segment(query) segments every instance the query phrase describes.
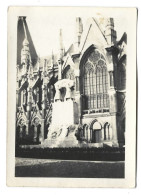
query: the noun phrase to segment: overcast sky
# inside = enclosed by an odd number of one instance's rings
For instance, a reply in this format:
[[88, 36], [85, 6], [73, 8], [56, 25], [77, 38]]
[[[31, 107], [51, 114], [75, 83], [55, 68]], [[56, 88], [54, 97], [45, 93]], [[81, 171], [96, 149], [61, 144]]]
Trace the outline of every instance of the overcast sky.
[[[62, 27], [63, 33], [63, 41], [65, 49], [66, 50], [68, 49], [70, 45], [74, 42], [75, 36], [75, 25], [76, 17], [65, 16], [53, 16], [49, 17], [45, 14], [39, 15], [37, 14], [33, 16], [35, 17], [29, 16], [28, 16], [26, 20], [29, 28], [30, 33], [36, 49], [37, 53], [40, 57], [46, 56], [51, 54], [53, 49], [53, 53], [58, 53], [59, 47], [59, 29], [61, 29]], [[118, 19], [114, 19], [115, 23], [115, 30], [117, 30], [117, 40], [119, 40], [124, 32], [126, 31], [126, 22], [124, 19], [120, 20]], [[87, 18], [82, 18], [83, 26], [84, 27], [87, 20]]]

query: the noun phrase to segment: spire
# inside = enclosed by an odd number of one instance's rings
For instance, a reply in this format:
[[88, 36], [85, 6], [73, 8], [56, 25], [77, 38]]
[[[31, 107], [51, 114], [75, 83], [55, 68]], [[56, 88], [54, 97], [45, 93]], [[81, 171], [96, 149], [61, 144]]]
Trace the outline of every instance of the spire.
[[30, 63], [31, 59], [29, 46], [29, 42], [27, 36], [27, 34], [25, 26], [26, 17], [22, 16], [18, 18], [20, 19], [18, 20], [21, 20], [23, 25], [24, 37], [22, 44], [23, 48], [22, 46], [21, 53], [21, 63], [23, 66], [23, 74], [26, 74], [28, 69], [28, 67]]
[[22, 16], [23, 17], [20, 17], [23, 22], [23, 25], [25, 37], [27, 40], [27, 34], [25, 25], [26, 17]]
[[114, 29], [114, 19], [112, 18], [108, 18], [106, 22], [105, 28], [106, 28], [105, 32], [105, 36], [109, 45], [115, 44], [117, 36], [116, 35], [116, 31]]
[[29, 56], [29, 65], [28, 74], [29, 82], [31, 85], [30, 80], [32, 80], [34, 76], [33, 73], [33, 68], [31, 58], [31, 56]]
[[77, 46], [79, 46], [81, 38], [82, 32], [83, 32], [83, 28], [82, 19], [79, 17], [77, 17], [76, 20], [76, 42]]
[[52, 49], [51, 63], [52, 67], [54, 64], [54, 54]]
[[30, 58], [29, 43], [26, 37], [23, 42], [23, 47], [21, 51], [21, 63], [23, 66], [23, 74], [26, 74], [27, 72], [27, 68], [28, 70], [29, 63], [31, 59]]
[[30, 50], [30, 53], [33, 65], [34, 66], [36, 65], [38, 58], [35, 48], [34, 44], [33, 43], [32, 38], [30, 34], [28, 26], [26, 21], [26, 17], [24, 16], [20, 16], [19, 18], [18, 16], [17, 32], [17, 64], [21, 65], [22, 64], [21, 55], [21, 51], [24, 47], [24, 50], [29, 52]]
[[59, 39], [60, 43], [60, 58], [61, 60], [64, 54], [64, 49], [63, 42], [62, 29], [60, 29]]
[[60, 29], [59, 39], [60, 41], [60, 55], [58, 61], [58, 80], [61, 80], [62, 78], [62, 68], [63, 60], [62, 59], [64, 55], [64, 51], [63, 40], [62, 33], [62, 29]]

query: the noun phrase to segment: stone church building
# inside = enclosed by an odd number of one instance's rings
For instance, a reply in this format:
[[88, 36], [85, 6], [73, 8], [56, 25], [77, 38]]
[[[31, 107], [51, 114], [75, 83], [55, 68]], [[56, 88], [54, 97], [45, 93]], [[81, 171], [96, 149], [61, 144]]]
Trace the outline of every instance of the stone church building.
[[44, 59], [39, 57], [36, 52], [32, 38], [26, 21], [26, 17], [19, 17], [17, 27], [17, 53], [16, 104], [16, 143], [21, 144], [40, 144], [49, 147], [103, 147], [107, 146], [114, 147], [121, 147], [125, 145], [125, 134], [126, 110], [125, 106], [126, 98], [126, 52], [127, 36], [124, 31], [120, 40], [117, 40], [117, 32], [115, 31], [113, 18], [107, 18], [102, 25], [98, 19], [92, 18], [88, 19], [84, 26], [81, 18], [76, 18], [76, 25], [75, 42], [71, 44], [67, 51], [64, 50], [62, 29], [60, 32], [60, 49], [57, 54], [52, 54]]

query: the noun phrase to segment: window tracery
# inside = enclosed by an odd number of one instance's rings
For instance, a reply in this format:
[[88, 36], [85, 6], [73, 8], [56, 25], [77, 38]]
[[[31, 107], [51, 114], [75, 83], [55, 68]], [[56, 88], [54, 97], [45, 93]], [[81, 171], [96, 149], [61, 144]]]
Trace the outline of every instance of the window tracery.
[[105, 108], [109, 107], [108, 92], [107, 94], [108, 86], [108, 74], [107, 69], [106, 62], [103, 55], [96, 49], [95, 48], [87, 57], [82, 67], [81, 72], [81, 76], [83, 84], [83, 90], [82, 88], [83, 98], [83, 110], [88, 110], [92, 109]]

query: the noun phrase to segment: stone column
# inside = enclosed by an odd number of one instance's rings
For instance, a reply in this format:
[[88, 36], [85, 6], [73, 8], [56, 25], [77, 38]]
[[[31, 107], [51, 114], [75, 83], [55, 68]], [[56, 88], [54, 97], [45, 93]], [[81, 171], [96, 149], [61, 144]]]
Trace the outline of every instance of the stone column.
[[109, 128], [110, 140], [112, 139], [112, 129], [110, 125], [109, 124]]
[[111, 120], [112, 130], [113, 130], [112, 133], [112, 138], [113, 146], [118, 147], [118, 143], [117, 130], [117, 117], [116, 119], [117, 115], [117, 95], [115, 90], [112, 86], [109, 91], [109, 95], [110, 109]]
[[28, 119], [26, 122], [26, 135], [29, 135], [30, 131], [29, 133], [30, 127], [30, 121]]
[[40, 128], [41, 134], [41, 142], [44, 141], [45, 135], [44, 137], [45, 125], [45, 117], [49, 107], [48, 94], [48, 89], [49, 77], [48, 68], [47, 61], [45, 58], [44, 63], [42, 75], [43, 77], [42, 93], [42, 113], [41, 126], [41, 130]]
[[16, 93], [16, 106], [18, 109], [19, 103], [19, 90], [17, 88]]
[[28, 136], [29, 134], [30, 129], [30, 125], [29, 122], [30, 124], [30, 119], [32, 107], [32, 88], [28, 87], [30, 88], [27, 88], [28, 93], [27, 104], [27, 121], [28, 119], [27, 129], [26, 132]]
[[82, 102], [81, 102], [80, 87], [80, 81], [79, 83], [80, 75], [80, 71], [81, 70], [77, 69], [75, 71], [75, 101], [77, 102], [78, 106], [78, 112], [79, 122], [81, 125], [81, 120], [80, 122], [81, 118], [80, 120], [81, 116], [81, 106]]
[[86, 132], [86, 127], [83, 127], [83, 135], [86, 140], [87, 138], [86, 135], [87, 137]]
[[75, 79], [76, 86], [75, 84], [76, 92], [80, 91], [79, 90], [79, 76], [76, 76]]
[[110, 88], [114, 88], [114, 84], [113, 71], [111, 71], [109, 72], [110, 82]]
[[107, 66], [109, 74], [109, 83], [110, 83], [108, 92], [109, 96], [109, 106], [110, 110], [109, 110], [111, 117], [111, 125], [113, 130], [112, 137], [113, 146], [118, 146], [117, 127], [117, 94], [115, 88], [116, 90], [116, 74], [117, 64], [116, 60], [117, 58], [118, 52], [117, 48], [113, 46], [114, 47], [109, 46], [111, 47], [106, 48], [107, 52], [107, 57], [109, 61], [109, 65], [108, 63]]
[[83, 133], [84, 131], [83, 135], [86, 140], [88, 139], [87, 136], [88, 138], [87, 133], [87, 126], [84, 127], [83, 125]]
[[43, 78], [42, 93], [42, 109], [48, 109], [49, 104], [48, 101], [48, 96], [47, 98], [48, 93], [47, 95], [48, 91], [47, 92], [48, 88], [48, 86], [47, 88], [49, 81], [49, 77], [48, 70], [47, 61], [45, 58], [44, 63], [43, 70], [42, 74]]
[[32, 100], [33, 102], [32, 95], [32, 88], [30, 87], [28, 88], [27, 89], [28, 93], [27, 104], [27, 111], [31, 111], [32, 105]]
[[92, 142], [93, 135], [93, 131], [95, 130], [91, 129], [90, 130], [90, 141]]
[[41, 136], [39, 141], [43, 142], [45, 138], [44, 131], [45, 133], [45, 120], [43, 119], [41, 119], [41, 126], [40, 130], [41, 132]]
[[[115, 87], [114, 80], [113, 71], [114, 73], [114, 67], [113, 63], [111, 63], [107, 65], [109, 74], [109, 81], [110, 83], [108, 92], [109, 96], [110, 111], [110, 113], [116, 113], [117, 111], [117, 100]], [[112, 56], [111, 59], [112, 61]]]
[[20, 128], [19, 137], [22, 138], [23, 128], [23, 126], [20, 126]]
[[47, 84], [44, 84], [42, 87], [42, 118], [44, 119], [46, 112], [46, 111], [49, 107], [49, 103], [47, 95], [47, 89], [48, 91]]
[[112, 131], [112, 139], [113, 145], [114, 147], [118, 147], [119, 146], [118, 142], [117, 131], [117, 127], [116, 116], [114, 115], [112, 116], [111, 117]]
[[102, 127], [101, 132], [101, 142], [104, 142], [104, 127]]
[[91, 141], [92, 129], [88, 128], [88, 142], [90, 142]]

